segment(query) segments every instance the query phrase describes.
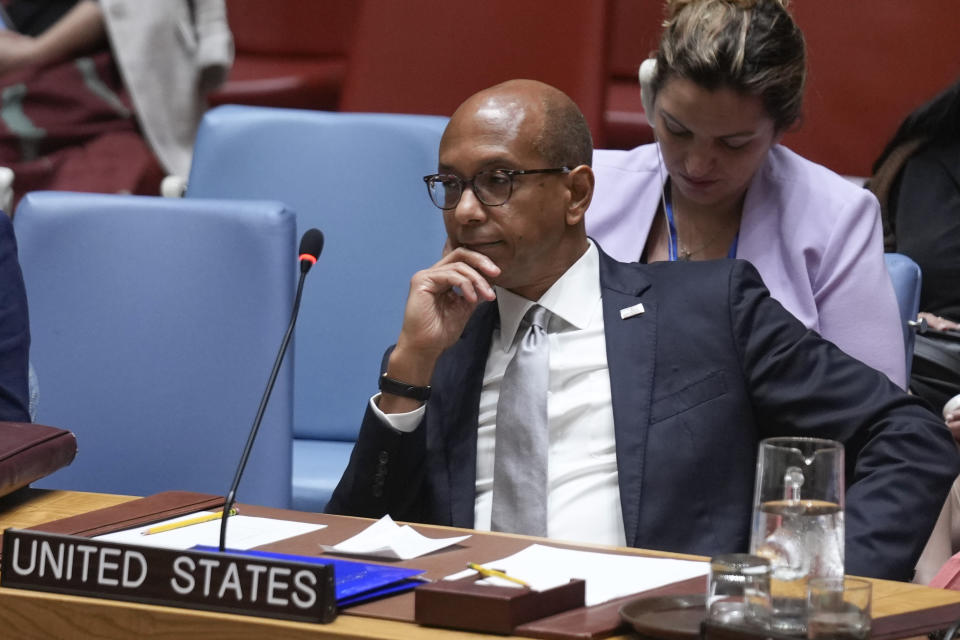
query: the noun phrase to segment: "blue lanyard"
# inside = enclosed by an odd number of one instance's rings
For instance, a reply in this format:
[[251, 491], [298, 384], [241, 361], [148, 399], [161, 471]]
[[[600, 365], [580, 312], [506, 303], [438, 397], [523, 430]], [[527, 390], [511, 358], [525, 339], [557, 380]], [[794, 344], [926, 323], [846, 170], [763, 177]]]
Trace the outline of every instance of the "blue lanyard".
[[[674, 220], [669, 184], [664, 186], [664, 198], [665, 212], [668, 224], [668, 261], [679, 261], [678, 250], [678, 236]], [[737, 250], [739, 234], [739, 229], [734, 237], [731, 245], [727, 254], [727, 258], [735, 258]]]

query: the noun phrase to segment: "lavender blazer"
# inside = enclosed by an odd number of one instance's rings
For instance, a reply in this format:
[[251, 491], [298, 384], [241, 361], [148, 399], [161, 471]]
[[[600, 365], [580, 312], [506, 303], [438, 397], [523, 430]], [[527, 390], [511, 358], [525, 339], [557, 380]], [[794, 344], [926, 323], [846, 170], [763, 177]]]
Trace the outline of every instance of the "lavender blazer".
[[[879, 204], [873, 195], [820, 165], [810, 162], [785, 147], [774, 146], [747, 190], [736, 257], [752, 261], [773, 296], [803, 323], [851, 355], [886, 374], [895, 383], [905, 388], [905, 354], [896, 297], [884, 263]], [[655, 217], [667, 169], [660, 163], [657, 145], [650, 144], [627, 151], [595, 150], [596, 190], [585, 220], [588, 232], [608, 254], [620, 261], [638, 261]]]

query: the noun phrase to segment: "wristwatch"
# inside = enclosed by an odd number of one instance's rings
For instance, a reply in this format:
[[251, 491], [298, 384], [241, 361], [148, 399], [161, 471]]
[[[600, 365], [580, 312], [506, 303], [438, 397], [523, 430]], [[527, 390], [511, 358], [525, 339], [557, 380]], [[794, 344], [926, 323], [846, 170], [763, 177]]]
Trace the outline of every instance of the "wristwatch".
[[422, 402], [427, 401], [431, 394], [431, 386], [416, 386], [388, 377], [385, 372], [379, 379], [379, 388], [382, 392], [416, 400]]

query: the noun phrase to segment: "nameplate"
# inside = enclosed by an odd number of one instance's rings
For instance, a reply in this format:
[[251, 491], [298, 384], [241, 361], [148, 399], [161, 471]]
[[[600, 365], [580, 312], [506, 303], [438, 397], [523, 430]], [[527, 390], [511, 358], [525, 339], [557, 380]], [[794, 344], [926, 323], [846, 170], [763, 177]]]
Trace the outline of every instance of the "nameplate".
[[110, 543], [79, 537], [24, 530], [8, 529], [4, 532], [2, 558], [0, 565], [0, 586], [196, 609], [310, 622], [331, 622], [336, 618], [333, 566], [189, 550], [183, 551]]

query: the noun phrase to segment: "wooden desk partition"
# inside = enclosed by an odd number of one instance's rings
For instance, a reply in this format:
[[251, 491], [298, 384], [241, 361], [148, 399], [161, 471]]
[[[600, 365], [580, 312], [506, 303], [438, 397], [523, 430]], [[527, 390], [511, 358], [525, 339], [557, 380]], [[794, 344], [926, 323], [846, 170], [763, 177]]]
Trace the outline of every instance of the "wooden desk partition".
[[[334, 638], [399, 640], [445, 638], [470, 640], [487, 635], [421, 627], [413, 624], [413, 595], [407, 594], [347, 609], [333, 624], [320, 625], [53, 594], [0, 588], [0, 628], [3, 636], [30, 639], [61, 637], [134, 638], [178, 638], [204, 640], [215, 638], [256, 639], [269, 637], [318, 640]], [[878, 580], [874, 582], [874, 638], [905, 638], [948, 626], [960, 617], [960, 592], [934, 589], [906, 583]], [[0, 499], [0, 530], [9, 526], [26, 527], [127, 501], [132, 497], [25, 489]], [[486, 562], [522, 549], [537, 539], [511, 535], [479, 533], [449, 550], [404, 563], [426, 569], [428, 577], [439, 578], [468, 561]], [[319, 544], [332, 544], [365, 528], [369, 520], [246, 506], [243, 513], [327, 524], [323, 530], [261, 548], [268, 550], [320, 555]], [[447, 527], [416, 527], [428, 535], [436, 538], [458, 530]], [[692, 558], [685, 556], [596, 546], [596, 550]], [[694, 579], [678, 587], [689, 593], [703, 588], [703, 579]], [[584, 615], [583, 610], [567, 619], [567, 624]], [[618, 604], [607, 606], [615, 615]], [[610, 612], [599, 611], [600, 616], [609, 618]], [[678, 592], [676, 587], [667, 587], [666, 592]]]

